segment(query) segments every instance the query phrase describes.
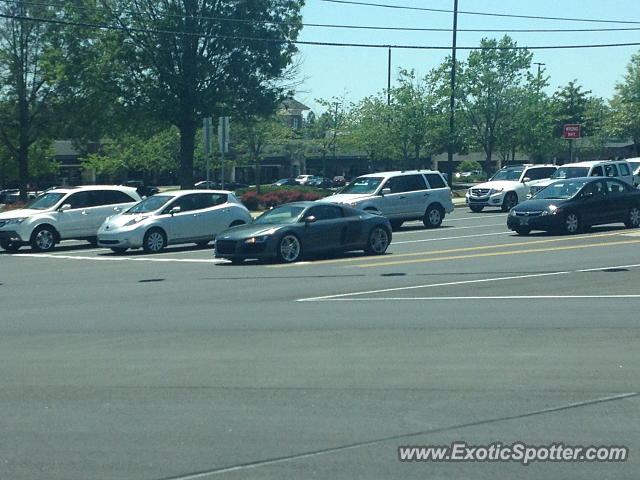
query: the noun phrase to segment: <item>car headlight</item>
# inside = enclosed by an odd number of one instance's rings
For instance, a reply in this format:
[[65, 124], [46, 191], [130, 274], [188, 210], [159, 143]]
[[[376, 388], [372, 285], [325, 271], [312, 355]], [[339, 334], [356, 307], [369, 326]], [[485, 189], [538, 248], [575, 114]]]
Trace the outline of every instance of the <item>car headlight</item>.
[[29, 217], [20, 217], [22, 218], [18, 218], [8, 219], [6, 222], [7, 226], [9, 224], [19, 224], [21, 223]]
[[270, 238], [269, 235], [262, 235], [260, 236], [252, 237], [244, 241], [245, 245], [246, 244], [264, 243], [265, 242]]
[[503, 188], [492, 188], [490, 194], [499, 193], [503, 191], [505, 189]]
[[512, 208], [509, 212], [508, 216], [516, 216], [516, 212], [515, 209]]
[[132, 219], [123, 225], [123, 227], [134, 225], [143, 221], [147, 219], [149, 217], [143, 216], [139, 217], [136, 217]]
[[543, 209], [542, 215], [556, 215], [561, 210], [555, 205], [549, 205], [544, 211]]

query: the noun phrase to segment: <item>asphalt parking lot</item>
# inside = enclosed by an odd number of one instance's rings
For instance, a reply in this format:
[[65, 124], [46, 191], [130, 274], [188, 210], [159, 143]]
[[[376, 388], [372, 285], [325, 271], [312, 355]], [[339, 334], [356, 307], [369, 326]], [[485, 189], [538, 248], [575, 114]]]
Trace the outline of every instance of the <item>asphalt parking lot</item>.
[[[424, 230], [419, 223], [407, 223], [395, 236], [386, 256], [367, 257], [358, 252], [286, 265], [252, 262], [239, 266], [213, 258], [212, 249], [180, 246], [152, 256], [133, 251], [120, 256], [81, 242], [64, 242], [51, 253], [0, 254], [0, 379], [0, 426], [0, 479], [282, 479], [286, 478], [365, 479], [479, 479], [516, 478], [637, 479], [639, 474], [637, 413], [640, 406], [639, 385], [640, 230], [628, 230], [619, 225], [594, 228], [589, 233], [571, 236], [536, 233], [523, 238], [506, 229], [506, 214], [489, 210], [476, 215], [460, 207], [436, 230]], [[628, 446], [631, 458], [625, 463], [472, 463], [398, 462], [398, 445], [445, 445], [458, 440], [472, 444], [509, 443]]]

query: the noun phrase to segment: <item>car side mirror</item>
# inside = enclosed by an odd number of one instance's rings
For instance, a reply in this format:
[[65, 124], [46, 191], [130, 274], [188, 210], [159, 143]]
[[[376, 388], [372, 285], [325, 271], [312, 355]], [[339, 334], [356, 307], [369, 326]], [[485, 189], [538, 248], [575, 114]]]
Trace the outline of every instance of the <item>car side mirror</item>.
[[309, 225], [317, 221], [317, 219], [315, 216], [311, 215], [312, 216], [305, 217], [304, 220], [305, 224]]
[[179, 206], [175, 206], [170, 209], [169, 214], [173, 216], [173, 215], [181, 212], [181, 207]]
[[391, 194], [391, 188], [383, 188], [381, 192], [382, 197], [383, 196], [386, 195]]
[[530, 177], [525, 177], [522, 181], [522, 183], [526, 183], [532, 180], [531, 179]]
[[58, 211], [62, 213], [66, 211], [71, 209], [72, 208], [71, 204], [65, 204], [58, 208]]

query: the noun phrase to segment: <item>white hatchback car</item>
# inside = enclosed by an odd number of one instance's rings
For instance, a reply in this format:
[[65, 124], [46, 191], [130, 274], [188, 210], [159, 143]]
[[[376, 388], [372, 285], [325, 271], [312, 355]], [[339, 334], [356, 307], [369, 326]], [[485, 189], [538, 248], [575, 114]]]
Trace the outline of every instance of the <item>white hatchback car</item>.
[[235, 196], [232, 192], [215, 190], [181, 190], [160, 193], [147, 198], [129, 209], [107, 219], [98, 231], [98, 246], [112, 248], [115, 253], [122, 253], [131, 248], [142, 248], [149, 253], [159, 252], [169, 244], [194, 243], [204, 246], [211, 241], [221, 232], [231, 227], [249, 223], [253, 220], [248, 210]]
[[7, 251], [15, 252], [23, 245], [30, 244], [33, 250], [43, 252], [52, 250], [58, 242], [64, 239], [83, 239], [95, 243], [98, 229], [107, 217], [130, 207], [141, 199], [135, 188], [123, 186], [104, 186], [93, 185], [87, 186], [51, 189], [31, 202], [26, 208], [0, 213], [0, 246]]
[[415, 171], [397, 171], [374, 173], [361, 176], [352, 181], [336, 194], [322, 199], [320, 201], [345, 204], [351, 207], [381, 214], [389, 219], [393, 229], [398, 229], [404, 221], [415, 220], [422, 220], [426, 228], [434, 228], [440, 226], [446, 213], [451, 213], [454, 209], [450, 189], [441, 173], [437, 171], [427, 170], [417, 170]]

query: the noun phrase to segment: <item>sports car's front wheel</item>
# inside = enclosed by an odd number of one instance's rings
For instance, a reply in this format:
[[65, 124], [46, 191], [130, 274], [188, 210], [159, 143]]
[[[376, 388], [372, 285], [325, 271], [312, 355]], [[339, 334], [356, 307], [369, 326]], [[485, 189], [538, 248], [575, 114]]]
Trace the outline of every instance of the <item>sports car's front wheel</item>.
[[390, 238], [388, 231], [384, 228], [379, 226], [373, 228], [370, 233], [368, 239], [367, 245], [365, 249], [365, 253], [371, 255], [379, 255], [384, 254], [390, 242], [389, 238]]
[[302, 256], [302, 246], [298, 237], [293, 234], [286, 234], [281, 239], [277, 247], [277, 255], [279, 260], [286, 263], [290, 263], [298, 261]]

